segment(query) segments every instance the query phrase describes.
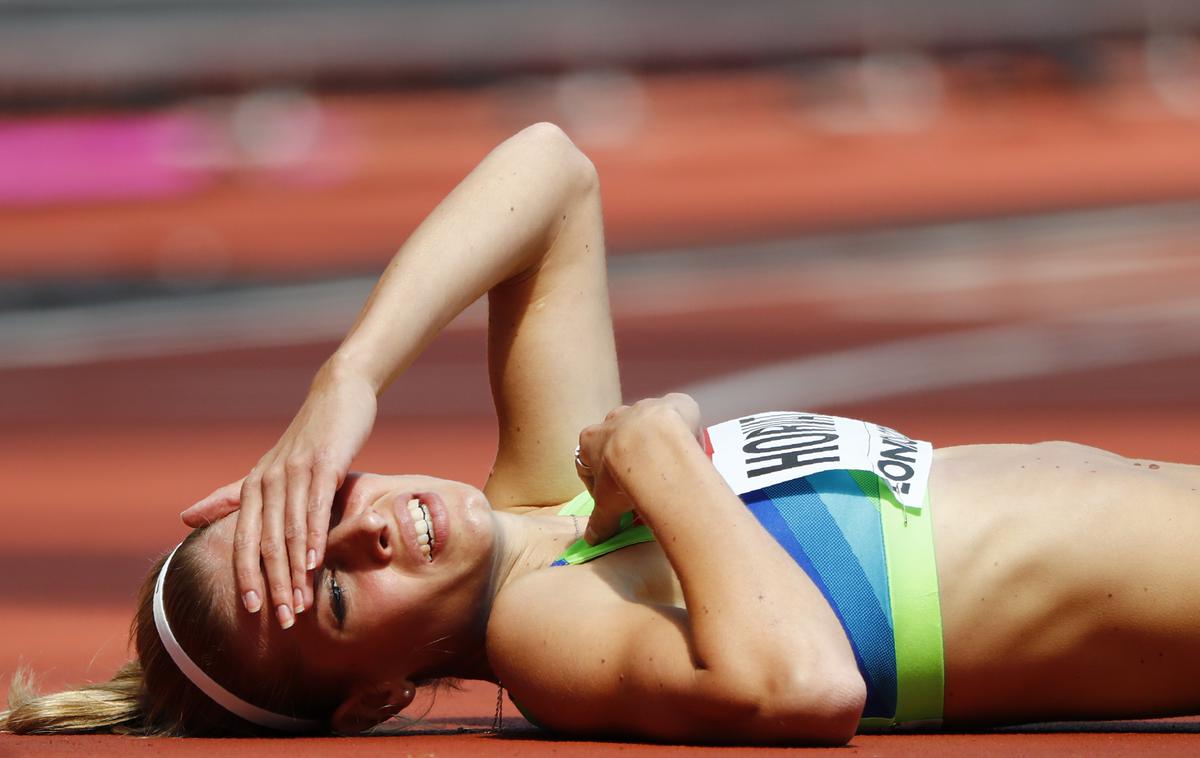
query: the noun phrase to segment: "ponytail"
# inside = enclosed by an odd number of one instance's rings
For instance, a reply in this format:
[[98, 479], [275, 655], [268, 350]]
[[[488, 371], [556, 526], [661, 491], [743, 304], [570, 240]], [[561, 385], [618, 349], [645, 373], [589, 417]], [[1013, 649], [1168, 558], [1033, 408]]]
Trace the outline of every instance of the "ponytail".
[[0, 731], [21, 734], [47, 734], [105, 732], [128, 734], [145, 734], [139, 695], [142, 682], [142, 672], [138, 661], [127, 662], [110, 681], [83, 685], [77, 689], [42, 695], [37, 694], [33, 673], [29, 668], [23, 667], [14, 675], [10, 687], [7, 710], [0, 712]]

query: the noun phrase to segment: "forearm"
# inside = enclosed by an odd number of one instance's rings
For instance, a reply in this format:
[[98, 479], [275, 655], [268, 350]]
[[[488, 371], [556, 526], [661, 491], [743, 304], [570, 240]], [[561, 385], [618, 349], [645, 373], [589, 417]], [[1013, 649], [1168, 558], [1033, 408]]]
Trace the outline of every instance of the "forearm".
[[350, 373], [366, 378], [379, 394], [400, 374], [451, 319], [494, 286], [535, 272], [559, 230], [562, 208], [586, 188], [588, 162], [556, 127], [539, 124], [522, 131], [496, 148], [438, 205], [406, 241], [388, 265], [359, 316], [329, 364], [336, 374]]
[[[731, 692], [742, 693], [749, 702], [768, 703], [803, 713], [811, 706], [807, 701], [797, 707], [795, 697], [825, 699], [830, 691], [857, 682], [852, 651], [836, 616], [810, 578], [760, 525], [707, 459], [688, 426], [663, 414], [665, 422], [641, 425], [611, 451], [607, 466], [656, 535], [682, 583], [697, 671], [697, 684], [724, 698]], [[854, 692], [840, 693], [853, 700]]]

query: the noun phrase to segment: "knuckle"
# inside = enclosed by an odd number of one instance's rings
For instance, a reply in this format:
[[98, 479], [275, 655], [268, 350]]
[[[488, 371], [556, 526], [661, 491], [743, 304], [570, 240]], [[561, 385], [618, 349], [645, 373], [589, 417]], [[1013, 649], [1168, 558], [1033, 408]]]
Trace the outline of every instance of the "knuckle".
[[303, 525], [290, 523], [285, 528], [284, 535], [285, 540], [289, 543], [295, 542], [301, 539], [305, 536], [306, 532]]
[[263, 538], [260, 543], [260, 551], [264, 559], [269, 559], [277, 557], [281, 555], [283, 551], [283, 547], [277, 539], [273, 538]]
[[287, 458], [284, 463], [284, 471], [291, 475], [301, 473], [308, 469], [309, 465], [307, 459], [300, 455], [292, 455]]
[[241, 553], [256, 546], [259, 541], [257, 537], [248, 533], [243, 533], [239, 532], [234, 534], [233, 545], [235, 553]]
[[314, 451], [312, 461], [315, 466], [322, 469], [329, 469], [333, 468], [334, 452], [327, 446], [321, 446]]

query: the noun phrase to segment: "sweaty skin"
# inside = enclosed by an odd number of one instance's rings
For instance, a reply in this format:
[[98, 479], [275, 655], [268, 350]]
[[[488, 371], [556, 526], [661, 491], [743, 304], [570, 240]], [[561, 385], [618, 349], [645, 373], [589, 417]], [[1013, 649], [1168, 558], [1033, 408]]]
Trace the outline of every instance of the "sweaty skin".
[[1196, 590], [1200, 569], [1196, 538], [1200, 533], [1200, 467], [1127, 458], [1094, 448], [1062, 441], [1031, 445], [977, 445], [936, 450], [932, 476], [935, 545], [941, 593], [946, 661], [946, 721], [1017, 721], [1194, 713], [1200, 706], [1200, 594]]

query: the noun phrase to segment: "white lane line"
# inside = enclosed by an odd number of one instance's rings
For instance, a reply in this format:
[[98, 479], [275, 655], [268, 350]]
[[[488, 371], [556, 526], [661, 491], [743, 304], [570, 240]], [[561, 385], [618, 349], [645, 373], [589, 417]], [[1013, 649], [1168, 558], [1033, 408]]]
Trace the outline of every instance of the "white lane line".
[[[796, 302], [798, 281], [806, 292], [906, 292], [912, 317], [961, 317], [968, 305], [978, 317], [1002, 315], [1007, 303], [990, 298], [947, 300], [937, 295], [980, 293], [1003, 276], [1022, 286], [1075, 282], [1133, 272], [1182, 273], [1191, 262], [1166, 252], [1174, 242], [1200, 240], [1200, 203], [1184, 202], [959, 222], [684, 250], [670, 250], [615, 257], [609, 262], [613, 307], [617, 319], [712, 311]], [[0, 370], [57, 366], [238, 348], [281, 346], [337, 340], [349, 326], [375, 281], [372, 276], [309, 284], [263, 286], [224, 292], [160, 297], [127, 302], [0, 313]], [[893, 295], [848, 304], [830, 306], [840, 318], [847, 307], [857, 309], [862, 317], [875, 317], [881, 304], [890, 309]], [[482, 329], [486, 324], [486, 312], [478, 302], [451, 325], [451, 329]]]
[[814, 409], [879, 399], [911, 393], [997, 381], [1049, 376], [1073, 371], [1129, 365], [1147, 361], [1200, 354], [1200, 301], [1189, 299], [1150, 305], [1110, 309], [1047, 322], [996, 327], [900, 340], [877, 345], [810, 356], [733, 373], [681, 388], [694, 396], [710, 418], [728, 418], [768, 408]]
[[307, 343], [344, 334], [352, 322], [355, 311], [346, 304], [363, 302], [374, 280], [347, 280], [307, 285], [259, 287], [229, 292], [154, 298], [135, 301], [15, 312], [0, 315], [0, 369], [43, 367], [162, 355], [177, 355], [211, 350]]

